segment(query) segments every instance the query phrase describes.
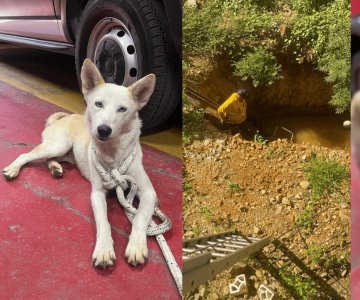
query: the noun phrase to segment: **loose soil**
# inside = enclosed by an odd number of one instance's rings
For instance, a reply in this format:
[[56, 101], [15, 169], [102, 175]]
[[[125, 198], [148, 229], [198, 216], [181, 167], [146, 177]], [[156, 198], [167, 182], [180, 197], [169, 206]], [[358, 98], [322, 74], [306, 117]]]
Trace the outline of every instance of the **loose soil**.
[[[252, 257], [217, 276], [214, 280], [202, 286], [186, 297], [186, 299], [230, 299], [228, 285], [234, 281], [235, 276], [245, 273], [248, 281], [249, 293], [243, 297], [257, 300], [256, 291], [261, 282], [273, 289], [278, 296], [283, 299], [349, 299], [349, 275], [350, 219], [349, 186], [345, 185], [340, 191], [321, 198], [316, 205], [317, 215], [313, 217], [313, 228], [309, 229], [297, 224], [298, 216], [303, 213], [311, 198], [312, 188], [304, 173], [304, 163], [314, 156], [323, 156], [350, 167], [350, 156], [348, 152], [307, 144], [297, 144], [281, 139], [262, 144], [254, 141], [245, 141], [240, 134], [221, 132], [204, 123], [198, 126], [203, 130], [205, 136], [193, 135], [197, 138], [188, 139], [184, 149], [183, 235], [184, 239], [231, 230], [236, 230], [246, 235], [257, 237], [270, 236], [278, 243], [276, 247], [272, 244], [263, 249], [262, 253]], [[322, 260], [317, 261], [310, 252], [320, 246], [324, 251]], [[311, 290], [315, 285], [317, 292]]]

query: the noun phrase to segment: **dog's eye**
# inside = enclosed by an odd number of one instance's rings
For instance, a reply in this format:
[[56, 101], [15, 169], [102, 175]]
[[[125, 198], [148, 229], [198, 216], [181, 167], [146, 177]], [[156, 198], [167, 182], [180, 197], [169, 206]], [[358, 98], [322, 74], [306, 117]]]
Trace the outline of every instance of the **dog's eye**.
[[128, 108], [122, 107], [121, 107], [116, 111], [121, 112], [125, 112], [127, 109]]
[[103, 103], [99, 101], [96, 101], [95, 104], [96, 107], [101, 108], [103, 107]]

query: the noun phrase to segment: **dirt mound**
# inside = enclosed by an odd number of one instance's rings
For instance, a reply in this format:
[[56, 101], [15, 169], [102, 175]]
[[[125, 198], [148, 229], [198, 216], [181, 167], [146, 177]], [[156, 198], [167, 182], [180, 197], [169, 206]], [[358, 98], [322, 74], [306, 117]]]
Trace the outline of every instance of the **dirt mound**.
[[[268, 143], [263, 140], [257, 142], [243, 140], [240, 135], [229, 135], [219, 138], [211, 138], [190, 142], [184, 149], [183, 234], [185, 239], [228, 230], [237, 230], [249, 236], [272, 236], [276, 242], [264, 249], [263, 253], [255, 259], [247, 260], [246, 272], [249, 281], [250, 289], [249, 298], [255, 297], [257, 288], [261, 282], [269, 285], [284, 299], [303, 297], [303, 299], [333, 299], [338, 296], [345, 297], [348, 292], [350, 224], [349, 189], [346, 185], [337, 192], [329, 193], [317, 200], [312, 213], [307, 214], [313, 193], [312, 187], [304, 172], [304, 165], [313, 157], [325, 157], [346, 166], [350, 166], [350, 155], [344, 151], [305, 144], [295, 144], [282, 139]], [[235, 270], [240, 267], [236, 266], [231, 270], [224, 272], [213, 281], [192, 294], [187, 298], [219, 298], [228, 295], [228, 286], [236, 275], [241, 274]]]

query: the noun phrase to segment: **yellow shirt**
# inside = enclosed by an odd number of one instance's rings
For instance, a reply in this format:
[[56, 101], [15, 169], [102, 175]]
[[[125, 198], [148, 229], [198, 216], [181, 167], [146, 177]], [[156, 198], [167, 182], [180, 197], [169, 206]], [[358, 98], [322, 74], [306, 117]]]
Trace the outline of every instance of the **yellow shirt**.
[[223, 122], [231, 124], [239, 124], [246, 120], [246, 103], [244, 99], [237, 93], [233, 93], [217, 110], [218, 114]]

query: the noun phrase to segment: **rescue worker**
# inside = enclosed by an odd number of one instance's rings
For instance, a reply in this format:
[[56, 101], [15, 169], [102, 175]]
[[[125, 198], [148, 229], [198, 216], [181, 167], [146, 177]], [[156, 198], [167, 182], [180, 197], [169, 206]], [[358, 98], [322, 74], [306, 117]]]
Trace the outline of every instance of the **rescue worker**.
[[247, 115], [246, 111], [247, 107], [245, 99], [247, 93], [245, 89], [239, 89], [237, 92], [232, 94], [224, 103], [220, 105], [217, 111], [222, 123], [237, 125], [245, 121]]

